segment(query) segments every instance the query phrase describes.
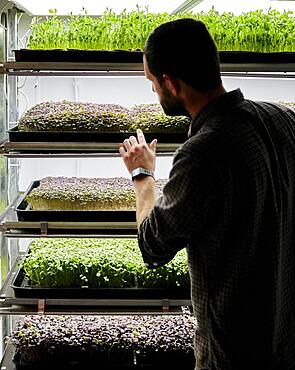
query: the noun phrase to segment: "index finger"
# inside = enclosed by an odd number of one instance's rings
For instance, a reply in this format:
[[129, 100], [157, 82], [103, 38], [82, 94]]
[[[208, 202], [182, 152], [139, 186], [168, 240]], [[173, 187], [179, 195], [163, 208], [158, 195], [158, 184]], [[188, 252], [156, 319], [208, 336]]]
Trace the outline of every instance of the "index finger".
[[145, 137], [141, 129], [138, 129], [136, 130], [137, 134], [138, 143], [141, 143], [145, 144], [146, 142]]

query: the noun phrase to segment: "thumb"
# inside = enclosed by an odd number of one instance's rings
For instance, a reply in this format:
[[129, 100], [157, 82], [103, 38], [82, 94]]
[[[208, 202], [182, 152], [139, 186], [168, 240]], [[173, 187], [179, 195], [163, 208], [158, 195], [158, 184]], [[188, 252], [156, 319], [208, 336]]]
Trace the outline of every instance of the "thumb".
[[150, 149], [154, 152], [156, 152], [157, 140], [158, 139], [154, 139], [150, 144]]

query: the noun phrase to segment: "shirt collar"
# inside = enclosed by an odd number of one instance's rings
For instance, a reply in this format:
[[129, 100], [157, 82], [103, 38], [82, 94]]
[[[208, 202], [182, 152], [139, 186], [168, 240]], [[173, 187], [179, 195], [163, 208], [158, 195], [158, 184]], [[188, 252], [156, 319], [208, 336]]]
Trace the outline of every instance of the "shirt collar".
[[191, 122], [188, 134], [189, 138], [197, 134], [204, 125], [211, 117], [218, 116], [222, 113], [231, 109], [235, 105], [243, 101], [244, 97], [240, 89], [237, 89], [232, 91], [218, 97], [213, 100], [203, 108], [195, 118]]

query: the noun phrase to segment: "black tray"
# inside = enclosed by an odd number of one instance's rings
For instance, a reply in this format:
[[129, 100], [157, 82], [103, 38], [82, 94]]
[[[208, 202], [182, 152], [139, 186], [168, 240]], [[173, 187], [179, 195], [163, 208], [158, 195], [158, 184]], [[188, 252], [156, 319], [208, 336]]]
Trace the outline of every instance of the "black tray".
[[134, 359], [134, 355], [129, 352], [126, 359], [122, 355], [120, 359], [121, 362], [113, 360], [111, 356], [101, 356], [89, 353], [89, 355], [85, 352], [81, 354], [80, 359], [77, 354], [72, 357], [70, 353], [66, 354], [61, 353], [53, 354], [46, 354], [42, 352], [45, 358], [44, 360], [33, 361], [27, 361], [19, 350], [16, 350], [13, 360], [17, 370], [51, 370], [52, 368], [60, 370], [83, 370], [87, 369], [108, 370], [118, 370], [120, 369], [125, 370], [138, 369], [133, 365]]
[[23, 269], [19, 269], [11, 284], [13, 290], [16, 298], [51, 298], [58, 299], [56, 298], [65, 299], [190, 299], [190, 293], [189, 288], [185, 289], [181, 288], [171, 288], [167, 289], [163, 288], [90, 288], [86, 287], [68, 288], [52, 288], [30, 286]]
[[[127, 138], [132, 135], [135, 135], [135, 132], [108, 132], [104, 133], [89, 131], [22, 131], [18, 131], [18, 126], [16, 126], [8, 131], [10, 142], [78, 142], [113, 143], [122, 143]], [[188, 139], [187, 132], [162, 132], [156, 133], [145, 132], [145, 137], [147, 142], [151, 142], [156, 137], [160, 143], [182, 143]]]
[[[16, 350], [13, 360], [16, 370], [52, 370], [52, 368], [59, 370], [84, 370], [86, 369], [93, 370], [155, 370], [172, 369], [193, 370], [195, 365], [195, 360], [192, 350], [191, 353], [175, 356], [168, 355], [164, 356], [162, 360], [158, 358], [156, 351], [154, 357], [151, 353], [149, 356], [154, 361], [147, 361], [139, 359], [141, 363], [126, 365], [126, 362], [122, 361], [118, 365], [111, 357], [107, 364], [98, 360], [98, 361], [94, 358], [87, 359], [81, 362], [63, 358], [61, 361], [57, 359], [41, 363], [35, 363], [24, 361], [22, 354]], [[86, 357], [87, 353], [83, 356]]]
[[14, 50], [15, 56], [15, 60], [18, 62], [73, 62], [104, 63], [143, 63], [143, 53], [140, 51], [134, 51], [116, 50], [112, 51], [96, 50], [80, 50], [72, 49], [64, 50], [60, 49], [46, 50], [21, 49], [19, 50]]
[[[130, 51], [116, 50], [112, 51], [90, 50], [63, 50], [59, 49], [47, 50], [40, 50], [22, 49], [20, 50], [14, 50], [15, 56], [15, 60], [18, 62], [81, 62], [120, 63], [142, 63], [143, 59], [143, 55], [142, 51]], [[219, 54], [221, 63], [295, 63], [295, 52], [259, 52], [237, 51], [220, 51]]]
[[44, 211], [34, 210], [30, 209], [28, 204], [25, 198], [32, 190], [40, 185], [40, 181], [38, 180], [32, 182], [22, 198], [21, 196], [19, 203], [16, 206], [17, 217], [19, 221], [64, 221], [87, 222], [136, 222], [136, 211], [112, 210], [106, 210], [102, 211], [96, 210], [49, 210]]
[[226, 63], [235, 64], [244, 63], [248, 64], [248, 63], [252, 64], [263, 63], [280, 63], [278, 64], [285, 63], [295, 63], [295, 52], [259, 52], [237, 51], [220, 51], [219, 54], [220, 59], [220, 63]]

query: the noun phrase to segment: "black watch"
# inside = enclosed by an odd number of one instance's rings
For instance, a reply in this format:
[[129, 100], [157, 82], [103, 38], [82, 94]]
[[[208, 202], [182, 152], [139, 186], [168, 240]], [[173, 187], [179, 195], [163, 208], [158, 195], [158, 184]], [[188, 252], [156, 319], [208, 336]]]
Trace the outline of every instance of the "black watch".
[[151, 171], [145, 169], [141, 167], [138, 167], [131, 172], [131, 177], [133, 182], [136, 178], [138, 178], [147, 176], [151, 176], [154, 180], [155, 178], [154, 173]]

